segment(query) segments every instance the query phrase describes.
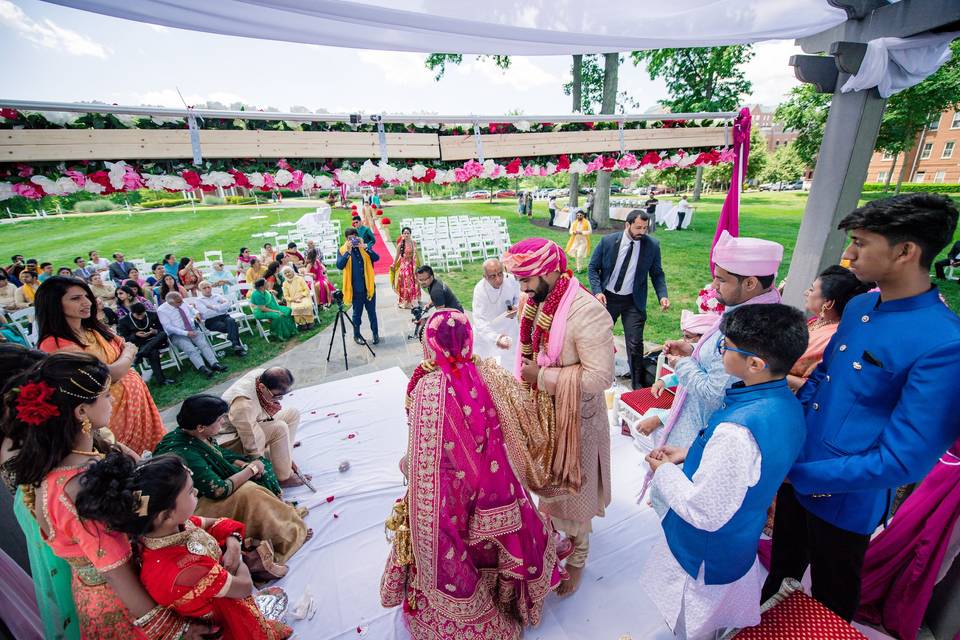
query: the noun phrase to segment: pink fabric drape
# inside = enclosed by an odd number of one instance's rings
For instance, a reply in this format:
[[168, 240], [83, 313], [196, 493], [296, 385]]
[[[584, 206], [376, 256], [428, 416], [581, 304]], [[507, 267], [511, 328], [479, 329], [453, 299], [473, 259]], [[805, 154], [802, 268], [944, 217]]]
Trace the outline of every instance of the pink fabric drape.
[[734, 158], [732, 168], [730, 187], [724, 201], [711, 246], [711, 257], [710, 266], [712, 275], [714, 268], [714, 263], [712, 259], [713, 248], [716, 244], [724, 230], [728, 231], [732, 236], [739, 236], [739, 217], [740, 193], [748, 164], [750, 147], [751, 115], [749, 109], [743, 108], [733, 124], [733, 144]]
[[[496, 617], [508, 612], [524, 623], [537, 624], [543, 599], [560, 581], [553, 538], [509, 461], [496, 407], [472, 357], [472, 330], [464, 313], [444, 310], [431, 316], [425, 329], [424, 346], [427, 357], [436, 363], [438, 371], [424, 376], [416, 386], [410, 416], [411, 435], [409, 457], [409, 504], [412, 541], [419, 586], [428, 605], [443, 618], [464, 622]], [[420, 609], [408, 613], [416, 617], [424, 615]], [[434, 614], [421, 619], [424, 625]]]
[[4, 552], [0, 549], [0, 610], [0, 617], [11, 632], [13, 637], [22, 640], [39, 640], [43, 638], [43, 627], [41, 623], [33, 583], [28, 574]]

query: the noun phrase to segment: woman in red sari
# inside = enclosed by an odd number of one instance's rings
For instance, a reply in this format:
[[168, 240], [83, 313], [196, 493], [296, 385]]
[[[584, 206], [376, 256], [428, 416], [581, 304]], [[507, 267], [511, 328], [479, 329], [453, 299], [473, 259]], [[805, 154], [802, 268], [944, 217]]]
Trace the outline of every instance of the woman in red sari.
[[420, 290], [415, 275], [417, 260], [416, 244], [412, 236], [412, 230], [408, 227], [404, 227], [400, 237], [397, 241], [397, 253], [395, 262], [392, 268], [394, 289], [397, 295], [399, 307], [405, 309], [415, 307], [419, 300]]
[[152, 598], [183, 616], [212, 620], [220, 627], [223, 639], [278, 640], [290, 637], [293, 630], [277, 621], [266, 620], [252, 597], [253, 581], [241, 556], [241, 541], [244, 535], [244, 525], [228, 518], [202, 518], [192, 515], [197, 505], [197, 494], [189, 471], [176, 455], [160, 455], [140, 464], [119, 452], [113, 452], [85, 472], [77, 500], [77, 510], [81, 517], [106, 523], [112, 530], [138, 536], [143, 546], [140, 579]]
[[410, 381], [408, 417], [411, 445], [400, 466], [409, 479], [408, 493], [396, 506], [387, 527], [397, 531], [381, 584], [381, 602], [388, 607], [403, 605], [404, 618], [415, 640], [446, 638], [519, 639], [523, 626], [539, 624], [544, 599], [559, 583], [561, 578], [554, 538], [510, 461], [497, 409], [472, 353], [472, 331], [465, 314], [455, 311], [440, 311], [427, 320], [424, 337], [425, 362], [418, 367]]
[[126, 342], [98, 320], [95, 313], [96, 299], [87, 285], [79, 279], [56, 276], [50, 278], [38, 289], [36, 297], [36, 317], [39, 328], [39, 349], [47, 353], [68, 352], [83, 352], [94, 356], [109, 368], [111, 381], [110, 390], [113, 406], [109, 427], [118, 441], [138, 453], [153, 449], [166, 432], [157, 408], [145, 383], [132, 365], [137, 352], [137, 346]]

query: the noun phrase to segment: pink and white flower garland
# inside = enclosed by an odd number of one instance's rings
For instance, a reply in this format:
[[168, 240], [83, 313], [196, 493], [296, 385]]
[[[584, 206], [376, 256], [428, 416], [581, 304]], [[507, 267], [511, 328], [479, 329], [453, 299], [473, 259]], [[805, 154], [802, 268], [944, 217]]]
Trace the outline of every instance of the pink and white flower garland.
[[482, 163], [472, 159], [458, 167], [446, 168], [429, 167], [418, 163], [408, 167], [398, 167], [382, 162], [365, 161], [356, 171], [346, 168], [336, 169], [330, 174], [314, 175], [294, 168], [285, 160], [280, 160], [274, 173], [254, 171], [247, 173], [235, 168], [200, 173], [189, 168], [174, 174], [139, 173], [134, 167], [122, 161], [104, 163], [106, 169], [87, 173], [68, 169], [59, 176], [40, 175], [29, 165], [17, 165], [16, 176], [24, 180], [0, 183], [0, 201], [18, 196], [37, 200], [47, 195], [64, 196], [82, 190], [96, 194], [135, 191], [142, 188], [175, 192], [199, 189], [208, 192], [235, 187], [268, 191], [280, 188], [306, 192], [315, 189], [329, 189], [341, 186], [389, 186], [430, 183], [443, 185], [468, 182], [477, 179], [513, 178], [562, 174], [586, 174], [603, 171], [683, 168], [731, 163], [734, 155], [730, 149], [716, 149], [708, 151], [688, 154], [681, 150], [672, 156], [651, 151], [639, 158], [630, 152], [617, 156], [596, 155], [588, 163], [580, 159], [571, 160], [565, 155], [543, 164], [517, 158], [505, 164], [489, 159]]

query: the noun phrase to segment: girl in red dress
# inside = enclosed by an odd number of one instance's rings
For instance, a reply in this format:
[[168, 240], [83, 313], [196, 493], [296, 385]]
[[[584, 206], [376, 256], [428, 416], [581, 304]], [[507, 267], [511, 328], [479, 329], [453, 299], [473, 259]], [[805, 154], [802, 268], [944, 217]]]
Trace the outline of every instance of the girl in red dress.
[[142, 548], [141, 583], [159, 604], [172, 608], [184, 616], [214, 621], [220, 627], [223, 639], [280, 640], [290, 637], [292, 630], [282, 623], [265, 619], [252, 597], [253, 581], [241, 555], [241, 541], [244, 535], [244, 524], [227, 518], [201, 518], [193, 515], [197, 502], [197, 494], [189, 471], [175, 455], [160, 455], [140, 464], [119, 453], [112, 453], [87, 471], [81, 483], [83, 487], [77, 499], [77, 509], [81, 517], [104, 522], [114, 530], [137, 536]]

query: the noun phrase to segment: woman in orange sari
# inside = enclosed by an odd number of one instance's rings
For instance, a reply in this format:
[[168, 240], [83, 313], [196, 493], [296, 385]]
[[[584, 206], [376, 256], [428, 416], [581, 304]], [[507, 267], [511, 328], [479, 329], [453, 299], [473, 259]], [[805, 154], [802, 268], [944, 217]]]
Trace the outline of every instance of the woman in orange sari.
[[823, 358], [825, 348], [836, 331], [846, 305], [852, 297], [868, 291], [874, 285], [861, 283], [852, 272], [842, 266], [834, 265], [825, 269], [805, 292], [806, 311], [813, 314], [808, 323], [809, 336], [807, 349], [794, 365], [787, 376], [788, 385], [795, 392], [803, 385]]
[[119, 452], [113, 452], [85, 472], [76, 507], [82, 518], [106, 523], [113, 530], [137, 536], [143, 547], [140, 579], [153, 599], [183, 616], [213, 620], [220, 628], [223, 640], [281, 640], [289, 637], [293, 630], [280, 622], [266, 619], [252, 597], [253, 581], [241, 555], [241, 544], [245, 531], [244, 524], [228, 518], [202, 518], [192, 515], [197, 505], [197, 496], [190, 472], [176, 455], [160, 455], [140, 464]]
[[87, 285], [78, 279], [56, 276], [48, 279], [36, 294], [36, 316], [39, 327], [39, 349], [48, 353], [67, 351], [89, 353], [105, 364], [110, 372], [111, 382], [110, 392], [113, 402], [113, 411], [109, 426], [118, 441], [138, 453], [153, 449], [166, 432], [157, 408], [143, 380], [131, 366], [138, 348], [113, 333], [92, 313], [96, 299]]

